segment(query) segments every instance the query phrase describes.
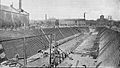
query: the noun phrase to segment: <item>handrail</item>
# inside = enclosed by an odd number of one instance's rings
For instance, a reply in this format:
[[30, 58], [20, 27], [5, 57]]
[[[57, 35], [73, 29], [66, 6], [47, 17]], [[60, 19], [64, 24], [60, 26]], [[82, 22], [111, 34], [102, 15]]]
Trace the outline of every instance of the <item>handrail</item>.
[[[14, 40], [25, 39], [23, 38], [25, 37], [20, 37], [22, 38], [16, 38], [4, 40], [6, 39], [3, 40], [0, 40], [0, 42], [4, 42]], [[35, 37], [48, 35], [53, 35], [51, 34], [42, 34], [40, 35], [36, 35], [27, 37], [24, 38], [32, 38]]]
[[61, 35], [65, 38], [65, 36], [59, 28], [58, 26], [58, 29]]
[[45, 36], [45, 31], [44, 33], [43, 29], [41, 29], [42, 33], [44, 34], [46, 39], [50, 42], [50, 40], [46, 34]]

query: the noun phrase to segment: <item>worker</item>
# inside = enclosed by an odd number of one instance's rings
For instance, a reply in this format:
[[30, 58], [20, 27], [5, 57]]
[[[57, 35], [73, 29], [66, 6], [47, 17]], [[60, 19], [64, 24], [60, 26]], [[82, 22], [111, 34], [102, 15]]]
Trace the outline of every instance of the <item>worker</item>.
[[17, 62], [19, 60], [19, 56], [18, 52], [15, 56]]
[[94, 65], [96, 65], [97, 61], [94, 61]]
[[58, 47], [55, 47], [53, 52], [54, 56], [53, 61], [55, 66], [57, 66], [60, 62], [60, 50], [59, 52]]
[[41, 50], [38, 50], [39, 58], [43, 58], [43, 50], [39, 49]]
[[64, 60], [65, 56], [64, 58], [64, 53], [61, 53], [62, 57], [62, 60]]
[[39, 49], [41, 50], [36, 51], [39, 53], [43, 53], [43, 50]]

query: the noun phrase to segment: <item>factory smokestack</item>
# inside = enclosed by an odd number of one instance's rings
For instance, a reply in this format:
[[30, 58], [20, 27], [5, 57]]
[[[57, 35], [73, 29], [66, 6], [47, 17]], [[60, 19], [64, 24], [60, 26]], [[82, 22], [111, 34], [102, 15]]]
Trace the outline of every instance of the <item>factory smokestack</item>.
[[19, 0], [19, 10], [23, 9], [22, 8], [22, 0]]
[[45, 14], [45, 20], [47, 20], [47, 14]]
[[84, 21], [86, 18], [86, 12], [84, 12]]

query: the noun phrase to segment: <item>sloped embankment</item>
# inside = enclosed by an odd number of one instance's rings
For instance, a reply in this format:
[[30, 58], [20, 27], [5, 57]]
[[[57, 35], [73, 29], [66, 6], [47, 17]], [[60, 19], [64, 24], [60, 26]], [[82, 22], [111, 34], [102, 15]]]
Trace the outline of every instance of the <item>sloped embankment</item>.
[[[27, 38], [25, 39], [26, 51], [28, 57], [29, 57], [37, 53], [38, 50], [41, 49], [45, 50], [46, 49], [49, 47], [49, 43], [45, 36], [36, 36], [38, 37]], [[11, 59], [11, 58], [15, 57], [16, 54], [19, 54], [20, 57], [23, 57], [24, 52], [23, 49], [23, 39], [18, 39], [14, 40], [2, 42], [3, 47], [4, 47], [7, 58]], [[52, 34], [56, 34], [56, 39], [57, 41], [68, 37], [74, 35], [78, 33], [82, 33], [81, 32], [79, 32], [83, 30], [80, 28], [75, 28], [77, 29], [71, 28], [60, 28], [58, 31], [58, 28], [54, 29], [56, 28], [52, 28], [48, 29], [43, 29], [43, 30], [46, 34], [50, 34], [48, 33]], [[43, 34], [41, 30], [39, 29], [36, 29], [32, 30], [24, 31], [27, 36], [28, 34], [31, 35], [39, 35]], [[18, 37], [23, 37], [24, 35], [23, 36], [24, 33], [23, 32], [22, 30], [20, 33], [23, 33], [23, 34], [19, 34], [21, 35]], [[61, 30], [61, 32], [62, 32], [64, 36], [63, 37], [59, 30]]]
[[120, 52], [120, 33], [116, 31], [110, 30], [112, 29], [104, 28], [100, 28], [98, 29], [99, 33], [98, 35], [99, 37], [99, 50], [98, 63], [100, 68], [101, 68], [102, 65], [103, 67], [104, 68], [106, 67], [111, 68], [119, 68], [120, 62], [119, 63], [120, 59], [120, 56], [119, 58]]

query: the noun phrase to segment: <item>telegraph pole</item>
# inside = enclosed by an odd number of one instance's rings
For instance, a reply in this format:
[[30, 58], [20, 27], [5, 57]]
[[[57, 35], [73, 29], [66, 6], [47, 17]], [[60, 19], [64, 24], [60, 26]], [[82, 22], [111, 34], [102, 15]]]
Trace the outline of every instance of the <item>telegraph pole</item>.
[[[27, 60], [26, 57], [27, 59], [26, 52], [26, 46], [25, 42], [26, 38], [25, 37], [25, 32], [24, 34], [23, 45], [24, 57], [24, 66], [25, 68], [27, 64]], [[22, 0], [19, 0], [19, 11], [20, 9], [19, 14], [21, 14], [22, 8]], [[25, 29], [25, 22], [24, 24], [24, 31]]]
[[0, 1], [0, 12], [1, 10], [1, 0]]
[[1, 15], [1, 10], [2, 12], [1, 4], [1, 0], [0, 1], [0, 17]]
[[[23, 46], [24, 56], [24, 67], [26, 67], [27, 63], [27, 56], [26, 51], [26, 47], [25, 40], [26, 42], [25, 34], [24, 32]], [[29, 18], [29, 13], [25, 12], [27, 11], [22, 10], [22, 0], [19, 0], [19, 11], [20, 9], [19, 13], [21, 14], [21, 12], [24, 12], [28, 14], [28, 20]], [[24, 23], [23, 22], [24, 26], [24, 30], [26, 30], [26, 24]], [[29, 20], [28, 23], [29, 25]]]
[[25, 68], [27, 64], [27, 60], [26, 57], [27, 59], [26, 54], [26, 48], [25, 39], [25, 35], [23, 41], [23, 45], [24, 57], [24, 66]]
[[50, 66], [51, 68], [51, 50], [52, 46], [51, 48], [52, 40], [53, 35], [51, 33], [50, 35], [50, 40], [49, 44], [50, 50], [50, 56], [49, 60]]
[[[1, 16], [1, 10], [2, 12], [1, 5], [1, 0], [0, 1], [0, 16]], [[0, 18], [1, 18], [1, 17], [0, 17]]]

